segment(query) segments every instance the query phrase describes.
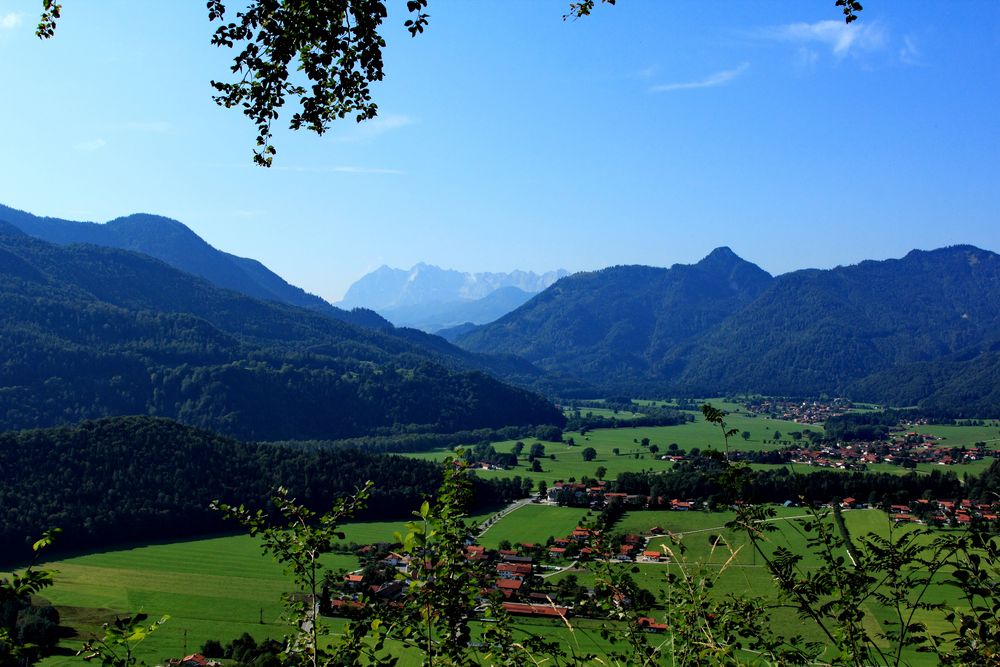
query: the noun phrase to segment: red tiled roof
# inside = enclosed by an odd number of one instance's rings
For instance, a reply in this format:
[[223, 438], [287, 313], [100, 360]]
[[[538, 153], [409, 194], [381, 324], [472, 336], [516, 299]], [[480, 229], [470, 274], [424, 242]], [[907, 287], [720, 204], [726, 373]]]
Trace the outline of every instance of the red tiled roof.
[[519, 615], [557, 617], [565, 616], [568, 610], [564, 607], [549, 605], [536, 605], [521, 603], [515, 603], [505, 602], [501, 604], [508, 613]]

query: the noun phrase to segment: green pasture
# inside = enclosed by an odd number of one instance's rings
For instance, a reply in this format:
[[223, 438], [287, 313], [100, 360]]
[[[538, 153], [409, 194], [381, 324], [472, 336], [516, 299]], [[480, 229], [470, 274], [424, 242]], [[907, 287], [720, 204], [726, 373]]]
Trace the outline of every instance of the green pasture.
[[[169, 614], [170, 620], [141, 645], [141, 658], [151, 663], [197, 651], [208, 638], [227, 642], [247, 631], [259, 640], [268, 637], [280, 639], [286, 630], [281, 622], [281, 594], [295, 590], [279, 564], [261, 553], [259, 541], [246, 535], [237, 535], [104, 551], [65, 559], [46, 564], [57, 571], [54, 586], [45, 590], [43, 597], [59, 608], [63, 624], [74, 628], [78, 635], [63, 642], [62, 654], [45, 659], [44, 667], [82, 664], [73, 654], [84, 641], [100, 631], [101, 624], [120, 614], [142, 610], [154, 618]], [[404, 521], [362, 522], [344, 525], [345, 542], [363, 544], [393, 540], [395, 532], [405, 533]], [[359, 566], [355, 556], [347, 554], [329, 554], [323, 561], [329, 569], [351, 571]], [[490, 514], [482, 512], [468, 520], [479, 523]]]
[[[574, 446], [563, 443], [544, 443], [546, 456], [555, 455], [555, 460], [541, 459], [542, 473], [532, 472], [526, 456], [535, 439], [524, 439], [525, 447], [518, 465], [510, 470], [484, 471], [476, 473], [485, 478], [522, 476], [534, 480], [536, 484], [543, 480], [550, 485], [558, 480], [581, 479], [585, 476], [594, 478], [598, 467], [606, 467], [605, 479], [615, 479], [621, 472], [669, 471], [674, 463], [657, 458], [669, 453], [670, 444], [676, 444], [678, 449], [688, 451], [694, 448], [723, 450], [724, 443], [720, 429], [697, 414], [694, 422], [672, 426], [646, 427], [623, 426], [616, 428], [592, 430], [583, 435], [577, 432], [566, 432], [563, 440], [574, 439]], [[806, 426], [788, 421], [732, 414], [727, 416], [727, 424], [741, 433], [730, 439], [730, 449], [735, 450], [775, 450], [785, 446], [771, 440], [775, 431], [780, 431], [783, 439], [791, 440], [789, 433], [794, 431], [821, 430], [819, 426]], [[410, 457], [436, 461], [451, 455], [451, 451], [436, 451], [405, 454]], [[511, 452], [516, 440], [492, 443], [497, 452]], [[593, 461], [584, 461], [582, 451], [588, 447], [594, 448], [598, 454]], [[659, 450], [655, 455], [641, 445], [642, 438], [649, 438], [651, 445], [657, 445]], [[746, 441], [740, 435], [744, 430], [751, 434]]]
[[520, 507], [507, 515], [489, 528], [479, 539], [479, 543], [489, 548], [497, 548], [500, 542], [506, 540], [514, 544], [529, 543], [544, 544], [548, 537], [560, 538], [568, 536], [587, 517], [588, 511], [583, 508], [575, 508], [528, 504]]
[[983, 426], [957, 425], [918, 425], [898, 433], [914, 431], [921, 434], [928, 434], [945, 438], [938, 442], [938, 446], [949, 447], [964, 447], [973, 448], [976, 442], [985, 442], [988, 449], [1000, 449], [1000, 422], [993, 420], [986, 420]]
[[[84, 640], [99, 632], [101, 624], [120, 614], [142, 610], [154, 618], [169, 614], [170, 620], [141, 646], [141, 658], [153, 662], [195, 651], [209, 638], [230, 640], [247, 631], [258, 639], [282, 637], [280, 597], [292, 589], [280, 566], [261, 554], [259, 543], [248, 536], [232, 536], [103, 552], [68, 559], [49, 564], [57, 571], [54, 586], [44, 591], [44, 597], [59, 608], [63, 624], [74, 628], [78, 636], [64, 643], [70, 654], [46, 659], [44, 665], [81, 664], [72, 654]], [[330, 567], [352, 567], [357, 564], [353, 557], [334, 556], [329, 559]]]
[[644, 416], [641, 412], [634, 413], [625, 411], [594, 407], [583, 407], [579, 408], [566, 408], [563, 413], [568, 417], [572, 416], [578, 411], [582, 417], [597, 417], [614, 418], [620, 420], [629, 420]]
[[[625, 533], [647, 533], [651, 527], [659, 527], [674, 535], [653, 536], [649, 543], [649, 549], [669, 551], [692, 573], [701, 569], [714, 577], [713, 596], [750, 595], [778, 603], [778, 592], [759, 555], [754, 552], [744, 533], [725, 528], [725, 524], [735, 516], [733, 512], [695, 512], [643, 511], [627, 513], [615, 526], [615, 531]], [[779, 507], [773, 524], [777, 530], [766, 533], [766, 553], [781, 546], [803, 556], [801, 566], [806, 570], [817, 567], [821, 561], [806, 548], [806, 537], [799, 519], [808, 514], [806, 509]], [[859, 538], [870, 533], [885, 537], [896, 531], [914, 530], [908, 526], [893, 526], [884, 513], [877, 510], [850, 510], [844, 512], [845, 523], [858, 546]], [[675, 562], [658, 564], [612, 565], [629, 568], [638, 585], [656, 593], [662, 599], [666, 599], [665, 575], [680, 566]], [[821, 641], [822, 636], [816, 627], [799, 619], [792, 610], [775, 606], [771, 611], [772, 623], [784, 633], [799, 633], [810, 639]], [[960, 604], [948, 586], [933, 586], [928, 594], [928, 601]], [[554, 581], [574, 574], [581, 585], [592, 585], [595, 577], [591, 566], [554, 575]], [[946, 624], [926, 614], [917, 619], [928, 622], [931, 631], [939, 634], [947, 629]], [[911, 665], [933, 665], [937, 662], [931, 657], [913, 652], [908, 654]], [[890, 619], [890, 611], [870, 605], [868, 610], [879, 623]]]
[[[142, 645], [139, 658], [151, 663], [197, 650], [209, 637], [226, 642], [247, 631], [259, 639], [283, 636], [280, 599], [292, 586], [278, 565], [261, 553], [257, 540], [240, 535], [108, 551], [70, 558], [48, 564], [57, 570], [56, 585], [45, 591], [45, 597], [58, 607], [65, 623], [76, 629], [78, 636], [64, 642], [63, 654], [45, 659], [45, 667], [80, 664], [71, 652], [115, 614], [142, 609], [153, 617], [169, 614], [171, 619]], [[711, 572], [723, 571], [713, 586], [714, 595], [749, 594], [777, 601], [777, 593], [767, 571], [746, 542], [745, 535], [724, 528], [734, 515], [732, 511], [710, 512], [637, 511], [626, 513], [614, 528], [617, 532], [646, 534], [654, 525], [672, 532], [684, 547], [683, 554], [668, 536], [653, 537], [649, 547], [660, 550], [663, 542], [692, 567], [701, 563]], [[493, 547], [505, 538], [513, 542], [539, 542], [568, 534], [588, 512], [584, 509], [528, 504], [510, 513], [487, 531], [480, 543]], [[600, 621], [572, 619], [572, 630], [557, 621], [517, 619], [518, 632], [545, 634], [572, 651], [606, 650], [607, 645], [599, 634]], [[799, 522], [793, 520], [806, 514], [806, 509], [777, 507], [776, 530], [766, 535], [772, 549], [781, 546], [806, 555], [802, 565], [813, 568], [818, 561], [807, 553]], [[874, 510], [850, 510], [843, 515], [854, 538], [869, 532], [885, 535], [892, 529], [884, 513]], [[372, 522], [347, 525], [347, 541], [364, 542], [392, 539], [392, 533], [403, 531], [403, 522]], [[664, 575], [677, 564], [639, 564], [634, 575], [641, 586], [657, 593], [664, 589]], [[773, 609], [774, 622], [786, 630], [794, 629], [814, 639], [815, 629], [795, 616], [789, 609]], [[349, 570], [357, 566], [354, 556], [333, 554], [325, 561], [329, 568]], [[557, 574], [555, 580], [573, 573], [584, 586], [592, 583], [595, 575], [587, 568]], [[418, 665], [418, 656], [402, 654], [401, 665]], [[947, 589], [933, 591], [933, 600], [949, 601]], [[916, 657], [914, 664], [933, 664]], [[330, 620], [336, 630], [341, 621]]]

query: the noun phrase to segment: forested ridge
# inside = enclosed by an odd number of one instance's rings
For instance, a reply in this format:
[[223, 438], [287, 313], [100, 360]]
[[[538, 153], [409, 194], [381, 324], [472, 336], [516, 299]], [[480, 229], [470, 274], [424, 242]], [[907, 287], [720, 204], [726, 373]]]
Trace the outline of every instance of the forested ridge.
[[38, 216], [0, 204], [0, 218], [27, 234], [55, 244], [64, 245], [84, 243], [139, 252], [154, 257], [183, 272], [201, 277], [220, 287], [252, 297], [306, 308], [352, 324], [380, 328], [391, 328], [391, 324], [371, 310], [359, 308], [346, 310], [334, 307], [322, 299], [288, 283], [255, 260], [236, 256], [217, 250], [180, 222], [160, 216], [145, 214], [133, 214], [101, 224]]
[[[78, 426], [0, 433], [0, 466], [4, 480], [0, 490], [0, 562], [7, 562], [30, 554], [30, 543], [44, 531], [59, 526], [63, 531], [54, 549], [116, 545], [132, 541], [175, 539], [232, 529], [208, 505], [213, 500], [265, 508], [276, 487], [283, 486], [302, 502], [318, 510], [328, 509], [336, 498], [355, 492], [368, 479], [376, 485], [362, 518], [404, 518], [441, 484], [440, 465], [396, 456], [368, 454], [355, 448], [285, 446], [242, 443], [165, 419], [145, 417], [119, 417], [86, 422]], [[474, 496], [478, 506], [486, 506], [522, 496], [521, 480], [476, 481]]]
[[669, 350], [704, 333], [755, 297], [770, 284], [772, 277], [755, 265], [740, 259], [729, 248], [719, 248], [695, 265], [676, 265], [668, 269], [644, 266], [619, 266], [564, 277], [525, 304], [497, 321], [456, 337], [458, 345], [474, 351], [498, 351], [520, 355], [549, 371], [560, 372], [602, 386], [634, 388], [633, 382], [651, 377], [650, 372]]
[[251, 298], [222, 289], [140, 254], [90, 246], [59, 247], [34, 239], [0, 223], [0, 340], [5, 354], [0, 367], [0, 429], [43, 427], [112, 415], [153, 414], [245, 439], [332, 439], [419, 429], [439, 432], [563, 422], [562, 414], [539, 396], [506, 385], [482, 373], [448, 365], [446, 341], [427, 337], [444, 348], [439, 355], [418, 335], [419, 343], [375, 330], [353, 326], [307, 310]]
[[897, 405], [914, 405], [944, 416], [987, 416], [998, 411], [1000, 328], [1000, 255], [970, 246], [956, 246], [930, 251], [913, 251], [900, 259], [873, 261], [826, 270], [800, 270], [773, 278], [727, 249], [717, 250], [697, 264], [661, 269], [650, 267], [616, 267], [563, 279], [515, 311], [497, 321], [458, 336], [457, 343], [471, 350], [498, 350], [521, 355], [546, 370], [580, 378], [611, 391], [697, 396], [734, 392], [811, 396], [836, 395]]

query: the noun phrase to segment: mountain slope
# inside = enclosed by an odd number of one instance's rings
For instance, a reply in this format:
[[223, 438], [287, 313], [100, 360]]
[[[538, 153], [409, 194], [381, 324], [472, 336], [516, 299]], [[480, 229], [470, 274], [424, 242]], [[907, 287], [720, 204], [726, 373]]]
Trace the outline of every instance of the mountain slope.
[[0, 369], [0, 429], [48, 426], [115, 414], [156, 414], [239, 437], [257, 439], [340, 438], [386, 429], [413, 428], [453, 430], [474, 426], [561, 422], [561, 413], [535, 395], [505, 385], [481, 373], [453, 371], [438, 363], [442, 357], [427, 350], [428, 342], [413, 343], [399, 336], [353, 326], [311, 311], [252, 298], [221, 289], [141, 254], [90, 246], [58, 247], [0, 226], [0, 341], [6, 354]]
[[761, 293], [774, 279], [755, 265], [738, 258], [729, 248], [719, 248], [696, 265], [676, 265], [668, 269], [640, 266], [621, 266], [565, 277], [516, 310], [497, 321], [457, 337], [456, 342], [465, 349], [519, 354], [546, 370], [562, 372], [604, 386], [623, 386], [655, 376], [667, 351], [706, 332]]
[[137, 214], [116, 219], [104, 224], [77, 222], [38, 216], [0, 205], [0, 220], [5, 220], [27, 234], [60, 245], [83, 243], [134, 251], [152, 256], [184, 272], [204, 278], [215, 285], [257, 298], [284, 303], [320, 312], [340, 320], [363, 326], [382, 328], [390, 326], [386, 321], [370, 310], [346, 311], [332, 306], [322, 299], [288, 283], [255, 260], [239, 257], [217, 250], [180, 222], [161, 216]]
[[766, 393], [809, 394], [845, 392], [860, 379], [891, 368], [938, 360], [948, 355], [976, 349], [996, 339], [1000, 320], [1000, 256], [971, 246], [956, 246], [932, 251], [913, 251], [899, 260], [871, 261], [836, 269], [798, 271], [780, 276], [759, 298], [731, 316], [714, 331], [695, 344], [676, 350], [666, 358], [665, 365], [683, 366], [678, 384], [695, 393], [711, 387], [716, 391], [754, 391]]

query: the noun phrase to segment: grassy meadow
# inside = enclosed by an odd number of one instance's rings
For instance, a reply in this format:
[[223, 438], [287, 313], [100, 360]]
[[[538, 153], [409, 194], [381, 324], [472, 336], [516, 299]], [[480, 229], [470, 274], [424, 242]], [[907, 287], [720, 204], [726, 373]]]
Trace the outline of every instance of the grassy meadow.
[[490, 527], [479, 539], [480, 544], [489, 548], [497, 548], [500, 542], [507, 540], [513, 544], [530, 543], [545, 543], [548, 537], [566, 537], [578, 526], [588, 513], [587, 509], [528, 504], [518, 508]]
[[[65, 641], [63, 654], [45, 659], [45, 667], [80, 664], [71, 651], [116, 613], [142, 609], [154, 617], [169, 613], [171, 619], [141, 646], [140, 657], [150, 663], [197, 650], [210, 637], [226, 642], [247, 631], [259, 639], [282, 636], [280, 596], [291, 589], [290, 581], [277, 564], [261, 553], [257, 540], [240, 535], [113, 550], [68, 558], [49, 564], [57, 570], [56, 583], [44, 596], [59, 608], [65, 623], [77, 629], [78, 637]], [[749, 594], [776, 601], [776, 588], [758, 556], [751, 551], [744, 535], [724, 527], [734, 516], [732, 511], [708, 512], [637, 511], [626, 513], [616, 525], [615, 532], [647, 534], [654, 526], [672, 532], [684, 547], [683, 553], [666, 535], [652, 538], [650, 548], [659, 549], [666, 543], [677, 558], [715, 570], [726, 568], [713, 587], [714, 595]], [[486, 531], [480, 543], [494, 548], [504, 538], [514, 542], [543, 542], [547, 537], [567, 535], [586, 514], [586, 509], [527, 504], [509, 513]], [[574, 619], [572, 632], [559, 621], [518, 619], [516, 624], [522, 632], [540, 632], [577, 651], [605, 649], [598, 620]], [[777, 507], [776, 531], [767, 535], [773, 547], [782, 546], [805, 555], [804, 566], [813, 568], [818, 562], [805, 550], [805, 540], [797, 520], [807, 514], [805, 509]], [[368, 522], [346, 526], [347, 541], [361, 543], [392, 539], [393, 533], [403, 531], [403, 522]], [[871, 531], [885, 536], [891, 528], [885, 514], [875, 510], [851, 510], [843, 515], [855, 538]], [[664, 588], [664, 575], [677, 564], [638, 564], [635, 577], [641, 586], [657, 593]], [[813, 637], [817, 631], [787, 609], [774, 608], [774, 622], [784, 629]], [[354, 556], [334, 554], [325, 559], [328, 568], [350, 570], [358, 565]], [[585, 567], [555, 575], [553, 581], [573, 574], [584, 586], [592, 583], [595, 575]], [[402, 665], [417, 664], [417, 656], [403, 656]], [[934, 599], [947, 599], [947, 590], [933, 591]], [[934, 664], [915, 655], [914, 665]], [[332, 618], [331, 625], [336, 629], [341, 622]]]
[[[519, 465], [509, 470], [482, 471], [476, 474], [486, 478], [522, 476], [534, 480], [536, 484], [543, 480], [550, 485], [557, 480], [580, 479], [585, 476], [594, 478], [598, 467], [605, 467], [605, 479], [614, 479], [621, 472], [669, 471], [673, 462], [658, 460], [658, 456], [669, 454], [670, 444], [676, 444], [678, 449], [723, 449], [724, 445], [719, 427], [706, 422], [700, 413], [691, 413], [696, 421], [674, 426], [642, 427], [622, 426], [612, 429], [595, 429], [583, 435], [569, 431], [564, 434], [564, 440], [573, 439], [575, 445], [571, 446], [566, 443], [544, 443], [546, 456], [555, 455], [555, 460], [541, 459], [542, 472], [532, 472], [526, 456], [535, 439], [524, 439], [525, 449], [520, 458]], [[752, 416], [734, 412], [725, 418], [730, 427], [751, 433], [746, 441], [739, 435], [729, 440], [732, 450], [774, 450], [783, 447], [771, 439], [776, 430], [786, 439], [792, 431], [823, 430], [818, 426]], [[447, 449], [405, 455], [426, 460], [441, 460], [452, 454]], [[511, 452], [516, 440], [493, 443], [497, 452]], [[597, 452], [595, 460], [585, 461], [581, 452], [588, 447], [594, 448]], [[654, 455], [641, 445], [643, 438], [649, 438], [651, 445], [658, 445], [659, 451]], [[584, 408], [583, 413], [593, 408]]]

